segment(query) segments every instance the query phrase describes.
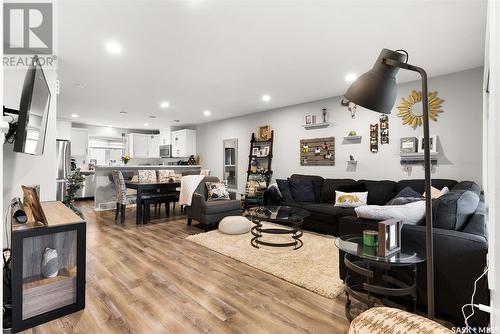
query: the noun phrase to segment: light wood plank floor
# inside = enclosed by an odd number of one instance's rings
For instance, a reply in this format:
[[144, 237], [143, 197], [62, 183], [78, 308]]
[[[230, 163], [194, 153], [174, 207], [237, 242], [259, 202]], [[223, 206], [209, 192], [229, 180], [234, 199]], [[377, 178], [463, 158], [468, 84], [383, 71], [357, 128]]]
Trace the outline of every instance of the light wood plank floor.
[[169, 217], [153, 218], [153, 222], [143, 227], [135, 225], [135, 208], [128, 209], [125, 225], [115, 224], [113, 211], [93, 212], [93, 201], [76, 202], [84, 212], [87, 222], [87, 281], [85, 310], [53, 321], [24, 332], [43, 333], [222, 333], [346, 333], [349, 326], [344, 314], [344, 297], [333, 300], [328, 299], [186, 240], [187, 235], [202, 232], [199, 228], [186, 226], [186, 220], [178, 211]]

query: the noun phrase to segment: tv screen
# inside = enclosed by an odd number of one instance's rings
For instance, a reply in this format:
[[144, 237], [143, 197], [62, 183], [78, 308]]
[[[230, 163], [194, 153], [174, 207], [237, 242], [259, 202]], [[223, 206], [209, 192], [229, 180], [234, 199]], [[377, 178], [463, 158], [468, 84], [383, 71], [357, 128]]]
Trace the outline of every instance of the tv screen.
[[37, 58], [35, 56], [33, 65], [30, 66], [25, 77], [21, 98], [16, 136], [13, 151], [35, 155], [41, 155], [44, 151], [46, 133], [51, 95], [45, 76]]

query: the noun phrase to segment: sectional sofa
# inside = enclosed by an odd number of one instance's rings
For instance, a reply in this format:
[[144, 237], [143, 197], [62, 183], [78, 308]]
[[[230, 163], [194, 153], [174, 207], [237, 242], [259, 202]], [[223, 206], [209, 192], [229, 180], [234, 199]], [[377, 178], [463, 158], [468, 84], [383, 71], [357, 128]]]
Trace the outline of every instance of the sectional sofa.
[[[474, 282], [481, 274], [485, 268], [488, 243], [485, 216], [484, 198], [479, 186], [475, 182], [444, 179], [434, 179], [431, 184], [438, 189], [448, 187], [451, 192], [433, 201], [435, 292], [436, 312], [438, 317], [449, 321], [457, 325], [464, 325], [461, 309], [463, 305], [470, 302]], [[304, 208], [310, 212], [310, 216], [305, 219], [302, 227], [306, 230], [337, 236], [353, 234], [361, 235], [363, 230], [378, 230], [378, 221], [374, 220], [358, 218], [353, 208], [334, 207], [335, 190], [362, 185], [368, 192], [368, 205], [384, 205], [406, 187], [410, 187], [421, 194], [424, 192], [424, 179], [415, 179], [395, 181], [383, 180], [326, 179], [319, 176], [315, 176], [295, 174], [285, 180], [277, 180], [278, 187], [271, 187], [264, 193], [264, 204], [269, 205], [285, 205]], [[424, 221], [416, 225], [404, 225], [402, 231], [402, 247], [416, 249], [425, 255], [425, 230]], [[420, 311], [426, 311], [426, 277], [425, 262], [418, 266], [418, 301]], [[484, 280], [479, 283], [475, 302], [489, 305], [489, 293]], [[488, 322], [488, 316], [480, 311], [469, 322], [485, 326]], [[344, 278], [346, 272], [344, 262], [339, 260], [340, 278]], [[471, 204], [466, 195], [474, 192], [479, 200]]]

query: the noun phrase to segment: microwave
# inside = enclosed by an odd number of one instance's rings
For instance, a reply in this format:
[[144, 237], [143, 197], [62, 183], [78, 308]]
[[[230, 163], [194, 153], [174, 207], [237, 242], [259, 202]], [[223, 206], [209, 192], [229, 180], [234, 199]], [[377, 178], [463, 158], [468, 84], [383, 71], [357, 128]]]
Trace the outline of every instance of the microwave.
[[168, 158], [172, 157], [172, 146], [170, 145], [160, 145], [160, 157], [164, 158]]

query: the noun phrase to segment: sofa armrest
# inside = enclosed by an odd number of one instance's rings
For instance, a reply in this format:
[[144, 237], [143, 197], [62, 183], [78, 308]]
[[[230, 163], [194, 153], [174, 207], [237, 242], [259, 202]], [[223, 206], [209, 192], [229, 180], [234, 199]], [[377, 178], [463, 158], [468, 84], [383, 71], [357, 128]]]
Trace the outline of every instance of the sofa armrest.
[[206, 202], [204, 197], [201, 195], [195, 192], [193, 195], [191, 205], [189, 208], [194, 212], [201, 212], [204, 206], [205, 207], [206, 206]]
[[[441, 311], [443, 318], [458, 324], [463, 324], [461, 308], [464, 304], [469, 303], [473, 290], [474, 281], [483, 273], [486, 265], [486, 257], [488, 249], [488, 243], [485, 237], [453, 230], [434, 228], [433, 233], [435, 287], [434, 286], [436, 309]], [[404, 225], [402, 231], [402, 247], [416, 250], [425, 256], [426, 244], [426, 233], [425, 226]], [[419, 265], [418, 284], [418, 296], [419, 304], [424, 304], [426, 297], [426, 276], [425, 262]], [[483, 278], [478, 282], [475, 303], [479, 303], [489, 305], [489, 292], [487, 286], [487, 280]], [[470, 323], [484, 326], [488, 321], [488, 316], [477, 311], [475, 316], [471, 318]]]

